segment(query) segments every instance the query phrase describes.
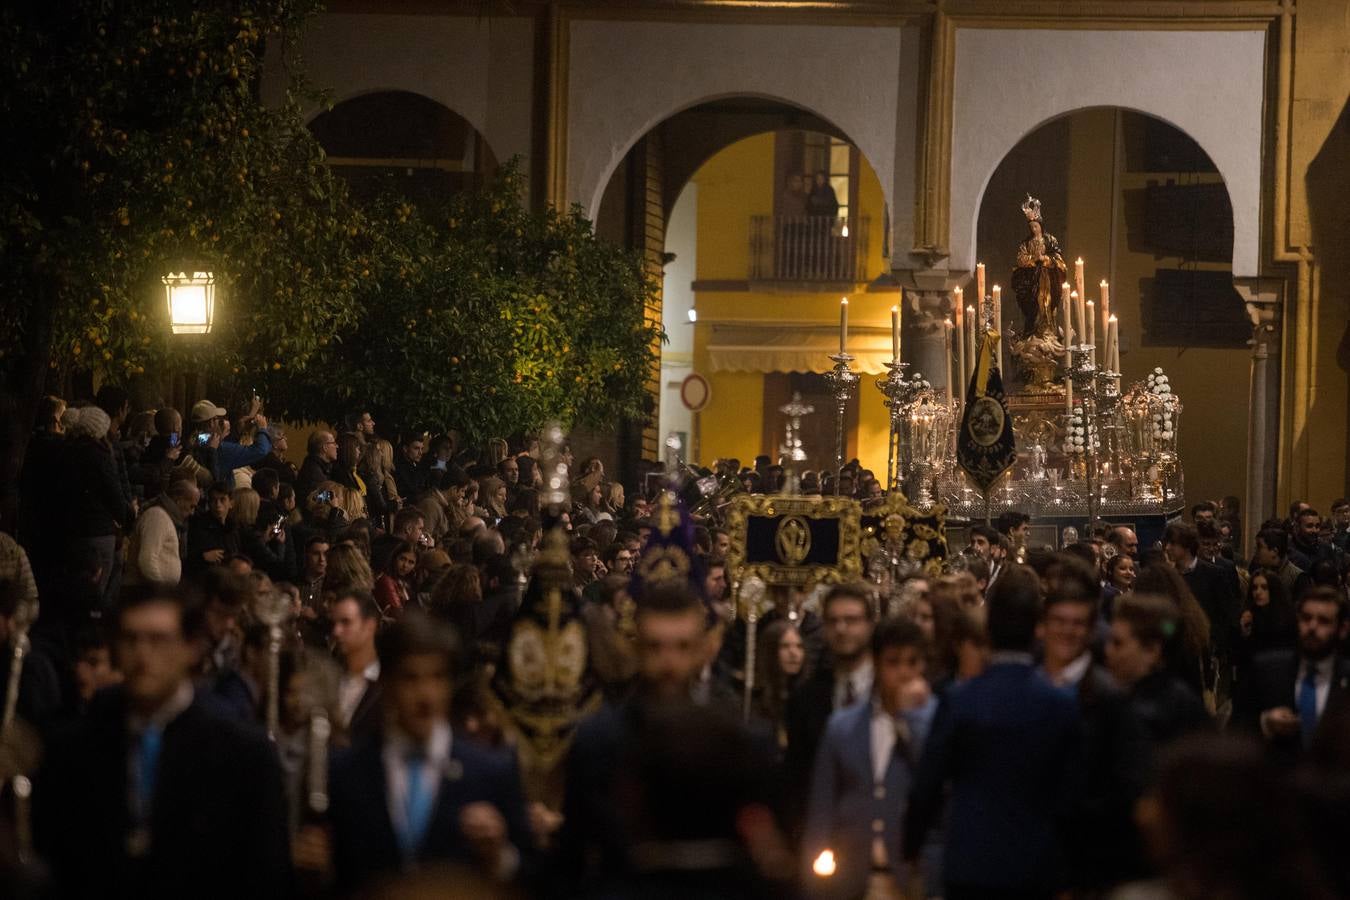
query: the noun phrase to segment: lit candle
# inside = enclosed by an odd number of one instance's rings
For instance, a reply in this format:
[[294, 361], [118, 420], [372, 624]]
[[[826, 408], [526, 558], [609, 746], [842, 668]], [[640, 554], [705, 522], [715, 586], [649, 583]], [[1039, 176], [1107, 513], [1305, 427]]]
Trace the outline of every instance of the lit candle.
[[1108, 319], [1106, 345], [1106, 364], [1109, 371], [1119, 373], [1118, 348], [1118, 319], [1113, 315]]
[[1074, 315], [1073, 323], [1074, 327], [1074, 338], [1076, 344], [1085, 337], [1086, 331], [1083, 323], [1085, 314], [1082, 295], [1075, 291], [1070, 294]]
[[963, 398], [968, 377], [966, 369], [966, 322], [964, 314], [962, 289], [958, 287], [955, 291], [955, 312], [958, 345], [957, 349], [958, 359], [958, 396]]
[[952, 357], [953, 323], [949, 316], [944, 320], [945, 350], [945, 358], [948, 374], [946, 390], [948, 406], [950, 407], [954, 396], [954, 379], [951, 374]]
[[1001, 287], [997, 284], [992, 287], [992, 300], [994, 324], [994, 330], [998, 334], [996, 360], [1000, 372], [1003, 367], [1003, 348], [1001, 316]]
[[1109, 283], [1104, 279], [1099, 282], [1100, 302], [1100, 312], [1102, 324], [1102, 335], [1104, 341], [1107, 335], [1108, 325], [1110, 316], [1109, 305]]
[[1085, 296], [1084, 260], [1080, 257], [1075, 260], [1075, 279], [1074, 286], [1080, 297]]
[[1096, 340], [1095, 310], [1095, 303], [1090, 299], [1085, 301], [1086, 313], [1086, 323], [1087, 343], [1091, 344], [1095, 344]]
[[891, 310], [892, 342], [892, 361], [898, 363], [901, 356], [901, 342], [900, 311], [898, 305], [892, 305]]
[[[977, 263], [976, 271], [977, 287], [976, 307], [978, 312], [982, 312], [982, 306], [985, 300], [986, 278], [985, 265], [982, 263]], [[983, 316], [981, 316], [981, 323], [983, 320]]]
[[1064, 379], [1066, 402], [1066, 415], [1072, 415], [1073, 411], [1073, 400], [1072, 377], [1067, 374]]
[[846, 351], [848, 323], [848, 300], [846, 297], [841, 300], [840, 311], [839, 354], [843, 355]]
[[969, 322], [966, 337], [968, 342], [966, 350], [968, 370], [964, 380], [968, 382], [976, 365], [976, 332], [977, 334], [975, 308], [967, 305], [966, 312]]

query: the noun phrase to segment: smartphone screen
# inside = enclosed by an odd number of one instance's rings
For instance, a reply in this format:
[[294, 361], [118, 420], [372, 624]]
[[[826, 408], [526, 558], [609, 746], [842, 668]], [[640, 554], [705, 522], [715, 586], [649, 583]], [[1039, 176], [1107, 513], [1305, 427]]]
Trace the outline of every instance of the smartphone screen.
[[203, 446], [209, 443], [210, 437], [207, 433], [201, 433], [196, 436], [196, 443]]
[[168, 443], [171, 448], [179, 446], [180, 440], [180, 436], [178, 432], [174, 432], [169, 435]]

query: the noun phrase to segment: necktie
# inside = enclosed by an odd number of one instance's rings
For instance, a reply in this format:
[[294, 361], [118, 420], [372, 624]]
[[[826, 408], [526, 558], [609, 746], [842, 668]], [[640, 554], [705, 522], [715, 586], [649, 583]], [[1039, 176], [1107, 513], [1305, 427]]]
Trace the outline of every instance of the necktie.
[[1300, 683], [1298, 698], [1298, 711], [1301, 724], [1302, 739], [1305, 747], [1310, 746], [1317, 724], [1317, 699], [1316, 695], [1317, 681], [1317, 670], [1311, 666], [1307, 666], [1305, 676]]
[[163, 730], [153, 725], [147, 727], [141, 734], [138, 753], [138, 771], [137, 798], [140, 818], [144, 821], [150, 818], [157, 777], [157, 769], [162, 743]]
[[415, 855], [423, 840], [432, 813], [435, 794], [434, 788], [425, 776], [424, 755], [418, 753], [409, 755], [406, 760], [407, 786], [405, 801], [405, 829], [401, 836], [402, 849], [405, 857], [411, 858]]

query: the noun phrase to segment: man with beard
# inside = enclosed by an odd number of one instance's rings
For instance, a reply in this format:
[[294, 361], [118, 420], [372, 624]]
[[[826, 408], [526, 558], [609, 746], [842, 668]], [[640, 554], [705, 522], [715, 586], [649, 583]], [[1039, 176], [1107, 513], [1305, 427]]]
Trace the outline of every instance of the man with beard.
[[1350, 661], [1337, 654], [1337, 646], [1347, 633], [1346, 609], [1333, 588], [1315, 587], [1304, 593], [1297, 605], [1298, 642], [1296, 650], [1273, 650], [1255, 657], [1251, 676], [1242, 685], [1235, 706], [1234, 721], [1261, 735], [1273, 760], [1288, 765], [1294, 764], [1311, 744], [1327, 710], [1350, 701]]

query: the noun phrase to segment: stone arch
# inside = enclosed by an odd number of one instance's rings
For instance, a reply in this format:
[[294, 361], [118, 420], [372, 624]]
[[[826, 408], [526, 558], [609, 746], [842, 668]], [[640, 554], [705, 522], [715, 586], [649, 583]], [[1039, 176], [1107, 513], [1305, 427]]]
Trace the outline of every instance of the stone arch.
[[[1022, 139], [1049, 122], [1083, 109], [1118, 107], [1160, 119], [1188, 136], [1210, 157], [1226, 184], [1234, 215], [1233, 275], [1240, 278], [1259, 274], [1265, 33], [1261, 31], [1224, 31], [1204, 32], [1026, 30], [1013, 35], [1002, 29], [964, 29], [958, 30], [951, 168], [951, 269], [973, 270], [979, 203], [998, 164]], [[1076, 71], [1080, 76], [1051, 83], [1040, 79], [1040, 60], [1055, 57], [1057, 71]]]
[[337, 110], [349, 102], [384, 94], [395, 95], [411, 95], [435, 104], [451, 114], [465, 121], [488, 145], [495, 157], [496, 153], [487, 137], [485, 123], [454, 105], [451, 98], [437, 96], [435, 90], [428, 90], [426, 86], [415, 88], [396, 86], [371, 86], [352, 91], [335, 100], [330, 106], [319, 106], [305, 110], [305, 122], [311, 127], [316, 120]]
[[[896, 120], [900, 73], [900, 30], [836, 26], [759, 26], [731, 24], [588, 20], [571, 23], [567, 171], [567, 198], [595, 216], [605, 188], [622, 159], [641, 138], [666, 119], [701, 104], [738, 96], [770, 100], [801, 109], [837, 127], [875, 167], [888, 207], [894, 209]], [[840, 83], [857, 84], [857, 91], [840, 92]]]

